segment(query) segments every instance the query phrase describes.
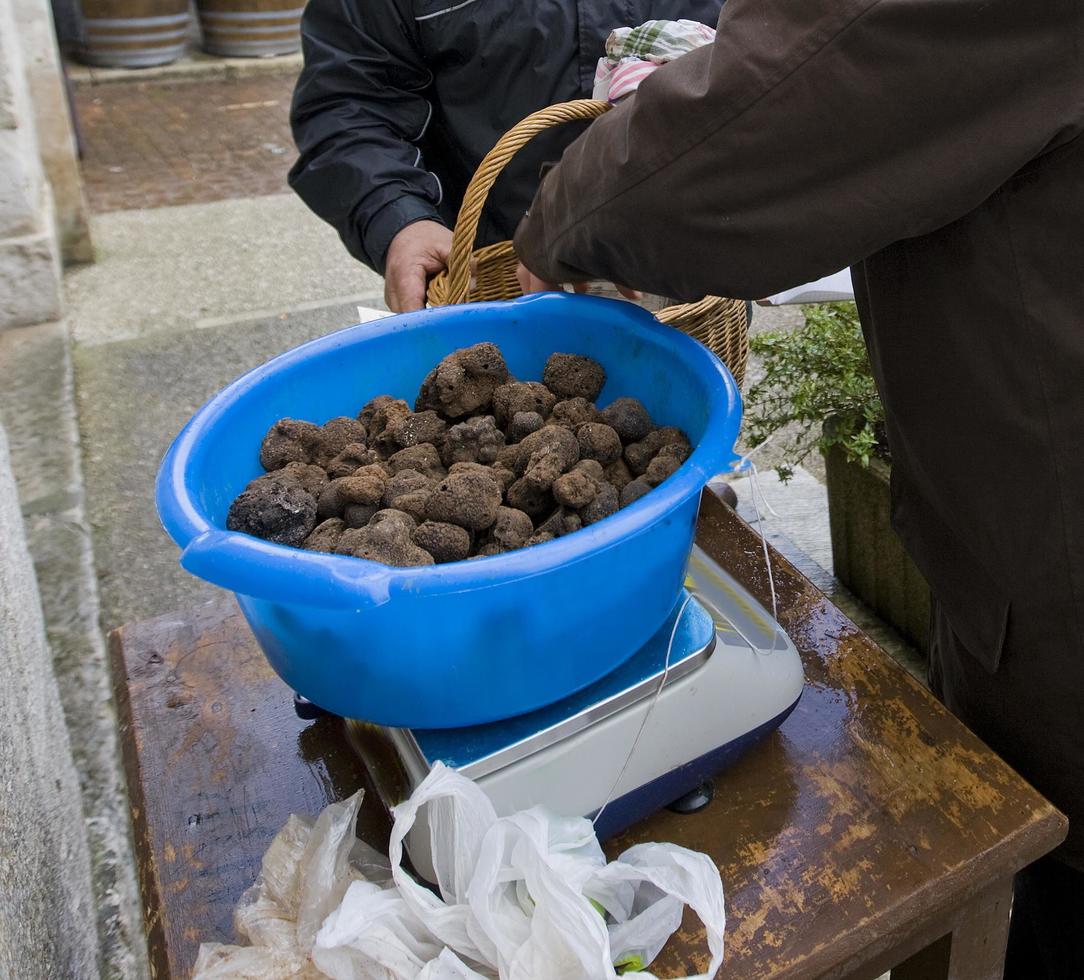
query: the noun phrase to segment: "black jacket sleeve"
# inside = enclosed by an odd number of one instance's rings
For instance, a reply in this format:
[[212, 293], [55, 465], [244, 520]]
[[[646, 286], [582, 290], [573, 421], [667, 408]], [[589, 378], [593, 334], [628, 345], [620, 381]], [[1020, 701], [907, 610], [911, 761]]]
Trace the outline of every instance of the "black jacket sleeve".
[[432, 80], [415, 41], [414, 24], [409, 8], [394, 0], [309, 0], [302, 22], [304, 65], [294, 93], [290, 119], [300, 156], [288, 175], [290, 185], [314, 212], [334, 226], [351, 254], [383, 274], [387, 248], [395, 234], [406, 225], [421, 219], [441, 220], [437, 210], [441, 195], [440, 180], [424, 169], [418, 144], [429, 123], [433, 108], [424, 95]]

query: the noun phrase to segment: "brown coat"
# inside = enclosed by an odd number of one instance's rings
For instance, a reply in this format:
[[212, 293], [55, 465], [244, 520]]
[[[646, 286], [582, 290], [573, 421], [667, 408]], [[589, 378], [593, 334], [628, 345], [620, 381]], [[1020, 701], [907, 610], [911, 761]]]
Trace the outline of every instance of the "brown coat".
[[872, 360], [887, 411], [896, 527], [930, 582], [955, 643], [940, 642], [932, 677], [949, 705], [1072, 818], [1064, 859], [1084, 867], [1084, 311], [1084, 2], [1063, 0], [728, 0], [716, 42], [655, 73], [632, 101], [597, 121], [548, 176], [515, 240], [526, 266], [549, 280], [603, 276], [688, 300], [709, 293], [756, 298], [850, 265]]

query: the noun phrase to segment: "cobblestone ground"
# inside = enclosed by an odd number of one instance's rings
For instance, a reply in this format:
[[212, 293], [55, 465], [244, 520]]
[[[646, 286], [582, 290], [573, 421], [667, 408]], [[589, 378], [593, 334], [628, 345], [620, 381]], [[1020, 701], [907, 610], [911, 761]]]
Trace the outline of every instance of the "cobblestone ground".
[[172, 82], [128, 82], [76, 87], [73, 94], [83, 142], [82, 170], [90, 207], [96, 212], [156, 207], [280, 193], [286, 190], [285, 175], [296, 156], [287, 119], [294, 78], [266, 76], [245, 79]]

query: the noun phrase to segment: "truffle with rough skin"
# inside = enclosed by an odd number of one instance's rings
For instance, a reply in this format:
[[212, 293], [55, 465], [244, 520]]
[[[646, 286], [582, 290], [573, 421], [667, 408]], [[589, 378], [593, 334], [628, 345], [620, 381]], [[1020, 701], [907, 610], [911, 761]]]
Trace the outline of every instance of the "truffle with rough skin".
[[621, 507], [626, 507], [633, 503], [651, 491], [652, 485], [646, 481], [643, 477], [639, 477], [630, 481], [620, 490], [619, 501]]
[[576, 436], [563, 427], [547, 425], [529, 436], [519, 444], [520, 453], [517, 463], [517, 472], [533, 486], [539, 489], [548, 489], [558, 477], [579, 461], [579, 446]]
[[489, 532], [489, 541], [497, 544], [504, 551], [516, 550], [525, 546], [527, 541], [534, 534], [534, 526], [529, 516], [519, 509], [503, 506], [498, 508], [496, 518]]
[[507, 426], [507, 438], [514, 443], [520, 441], [528, 435], [540, 429], [544, 424], [544, 418], [537, 411], [521, 411], [515, 413]]
[[406, 469], [414, 470], [431, 479], [436, 480], [441, 479], [448, 474], [442, 463], [437, 449], [429, 443], [399, 450], [387, 460], [395, 475]]
[[379, 462], [379, 456], [375, 450], [370, 449], [359, 443], [353, 443], [348, 445], [326, 464], [327, 477], [334, 479], [351, 475], [361, 467]]
[[520, 444], [508, 444], [500, 449], [494, 464], [516, 472], [521, 451]]
[[593, 459], [606, 466], [621, 458], [622, 452], [622, 445], [618, 435], [613, 428], [603, 423], [584, 423], [577, 428], [576, 433], [581, 458]]
[[316, 525], [316, 500], [296, 482], [256, 479], [232, 503], [227, 516], [226, 526], [229, 530], [246, 533], [280, 544], [301, 546]]
[[454, 524], [439, 522], [425, 521], [416, 528], [412, 535], [413, 542], [431, 555], [437, 563], [443, 563], [463, 560], [468, 557], [471, 545], [471, 534], [464, 528]]
[[374, 514], [368, 525], [374, 527], [386, 524], [390, 526], [396, 526], [411, 532], [418, 525], [412, 515], [394, 508], [383, 508]]
[[549, 424], [561, 425], [574, 431], [581, 424], [600, 421], [600, 414], [594, 403], [580, 397], [560, 401], [556, 403], [548, 420]]
[[548, 542], [555, 539], [555, 536], [552, 532], [546, 531], [536, 532], [526, 543], [527, 546], [531, 546]]
[[367, 445], [367, 429], [357, 419], [343, 416], [331, 419], [320, 428], [313, 447], [310, 452], [312, 463], [325, 467], [350, 445]]
[[377, 466], [367, 466], [360, 469], [350, 476], [337, 479], [332, 482], [344, 504], [356, 504], [375, 505], [381, 502], [389, 477]]
[[574, 512], [559, 505], [549, 516], [537, 526], [536, 533], [549, 533], [557, 538], [581, 528], [582, 524], [581, 518]]
[[503, 493], [506, 493], [516, 479], [515, 473], [500, 463], [494, 463], [489, 468], [490, 472], [497, 480], [501, 486]]
[[662, 457], [671, 457], [676, 458], [679, 464], [687, 460], [692, 453], [692, 447], [686, 442], [674, 442], [665, 444], [661, 447], [655, 457], [656, 460]]
[[652, 431], [640, 441], [629, 445], [625, 449], [624, 456], [630, 470], [634, 475], [642, 475], [655, 455], [665, 446], [673, 444], [689, 448], [689, 441], [683, 432], [679, 429], [671, 427], [663, 427]]
[[307, 550], [334, 553], [340, 539], [346, 527], [343, 520], [336, 518], [331, 518], [320, 523], [314, 529], [304, 540], [302, 547]]
[[453, 523], [473, 531], [481, 531], [491, 526], [496, 518], [501, 502], [501, 489], [495, 478], [490, 475], [475, 471], [456, 473], [445, 478], [435, 487], [430, 496], [426, 510], [426, 519], [441, 523]]
[[394, 438], [395, 427], [412, 413], [406, 401], [401, 399], [390, 399], [373, 410], [368, 423], [368, 445], [378, 451], [382, 456], [387, 457], [400, 448]]
[[603, 476], [605, 480], [613, 485], [620, 491], [633, 479], [632, 475], [623, 459], [618, 459], [605, 468]]
[[429, 497], [435, 484], [432, 479], [414, 470], [405, 469], [400, 471], [387, 482], [382, 501], [385, 508], [397, 509], [409, 514], [417, 520], [424, 520]]
[[320, 428], [309, 422], [296, 420], [291, 418], [283, 418], [272, 425], [264, 437], [260, 451], [260, 462], [266, 471], [275, 471], [281, 469], [293, 462], [310, 463], [319, 438]]
[[584, 526], [592, 524], [616, 512], [620, 507], [619, 494], [613, 486], [607, 483], [603, 483], [598, 486], [598, 491], [595, 497], [586, 507], [578, 512]]
[[346, 506], [357, 504], [371, 506], [380, 504], [388, 477], [382, 468], [377, 465], [370, 464], [355, 471], [352, 475], [331, 480], [322, 490], [317, 501], [317, 515], [320, 520], [342, 516]]
[[[386, 394], [377, 396], [366, 403], [357, 415], [357, 419], [369, 430], [377, 412], [385, 407], [394, 403], [401, 402], [405, 405], [406, 403], [402, 400]], [[409, 412], [409, 405], [407, 409]]]
[[632, 397], [618, 397], [600, 412], [600, 420], [609, 425], [617, 432], [622, 442], [626, 445], [644, 439], [655, 427], [652, 418], [640, 400]]
[[501, 488], [503, 494], [515, 479], [515, 474], [498, 464], [488, 465], [472, 462], [458, 462], [452, 464], [448, 471], [449, 475], [465, 472], [479, 472], [497, 481]]
[[413, 412], [396, 421], [390, 430], [392, 438], [399, 448], [407, 448], [427, 443], [439, 448], [443, 442], [448, 425], [435, 411], [426, 410], [419, 412]]
[[606, 381], [606, 372], [597, 361], [581, 355], [565, 353], [553, 353], [548, 359], [544, 368], [542, 380], [546, 387], [560, 398], [567, 399], [581, 397], [591, 403], [597, 398]]
[[507, 427], [519, 412], [534, 412], [545, 418], [549, 415], [557, 400], [553, 393], [544, 384], [537, 382], [522, 382], [514, 381], [498, 387], [493, 394], [493, 407], [497, 425], [503, 429]]
[[682, 460], [676, 455], [660, 452], [649, 464], [641, 478], [652, 487], [658, 486], [674, 473], [681, 466]]
[[447, 419], [457, 419], [483, 411], [492, 403], [495, 390], [509, 380], [509, 373], [500, 350], [493, 343], [482, 343], [458, 350], [442, 359], [424, 380], [415, 407], [416, 412], [432, 409]]
[[375, 505], [349, 504], [343, 508], [342, 517], [344, 524], [349, 528], [358, 528], [367, 526], [373, 516], [377, 513], [379, 508]]
[[505, 498], [507, 505], [525, 512], [532, 520], [536, 520], [548, 514], [554, 506], [554, 502], [552, 494], [548, 488], [541, 489], [532, 485], [525, 479], [521, 478], [513, 483], [507, 491]]
[[586, 472], [582, 470], [575, 469], [558, 477], [553, 484], [553, 496], [558, 503], [576, 510], [586, 507], [595, 497], [598, 491], [598, 481]]
[[380, 511], [367, 526], [359, 529], [347, 529], [343, 534], [336, 549], [338, 553], [401, 567], [433, 564], [434, 560], [431, 554], [416, 545], [412, 539], [414, 524], [408, 515], [403, 515], [410, 525], [392, 518], [379, 522], [375, 519], [389, 511]]
[[493, 415], [475, 416], [448, 429], [443, 445], [442, 459], [446, 467], [458, 462], [470, 462], [488, 464], [496, 461], [499, 451], [505, 446], [506, 436], [497, 426]]
[[296, 484], [317, 499], [328, 482], [328, 477], [325, 471], [319, 466], [298, 462], [292, 462], [282, 468], [258, 477], [259, 480], [275, 480]]
[[605, 474], [604, 467], [597, 460], [591, 459], [581, 459], [572, 469], [572, 471], [585, 473], [593, 479], [597, 481], [601, 481], [605, 479]]

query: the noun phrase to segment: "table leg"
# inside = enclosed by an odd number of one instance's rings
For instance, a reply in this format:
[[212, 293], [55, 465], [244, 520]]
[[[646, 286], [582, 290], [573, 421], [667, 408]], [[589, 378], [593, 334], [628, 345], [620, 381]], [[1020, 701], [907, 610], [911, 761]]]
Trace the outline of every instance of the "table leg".
[[951, 919], [949, 933], [892, 969], [891, 980], [1001, 980], [1003, 974], [1012, 892], [1012, 878], [991, 887], [955, 913]]

